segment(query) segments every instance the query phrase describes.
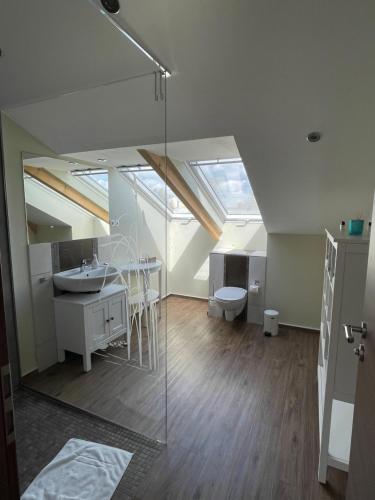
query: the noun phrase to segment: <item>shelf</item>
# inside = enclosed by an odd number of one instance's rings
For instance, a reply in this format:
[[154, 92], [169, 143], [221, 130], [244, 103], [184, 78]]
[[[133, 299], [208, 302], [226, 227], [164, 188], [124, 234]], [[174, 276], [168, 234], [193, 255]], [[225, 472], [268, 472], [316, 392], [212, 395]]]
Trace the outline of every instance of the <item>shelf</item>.
[[354, 405], [349, 403], [333, 399], [332, 406], [331, 425], [331, 429], [329, 441], [328, 458], [328, 464], [347, 472], [349, 463], [353, 419]]
[[347, 322], [356, 325], [362, 313], [368, 252], [368, 242], [365, 238], [353, 237], [342, 234], [331, 234], [327, 232], [326, 253], [324, 266], [323, 297], [321, 315], [318, 367], [320, 453], [320, 462], [318, 474], [319, 481], [326, 482], [327, 465], [346, 471], [349, 463], [355, 393], [355, 385], [357, 373], [357, 359], [353, 355], [352, 348], [343, 340], [342, 323]]
[[337, 230], [335, 231], [328, 231], [326, 228], [326, 233], [329, 240], [333, 243], [344, 242], [342, 243], [359, 244], [368, 243], [369, 241], [369, 236], [368, 234], [360, 235], [361, 236], [353, 235], [349, 235], [345, 232], [341, 232]]

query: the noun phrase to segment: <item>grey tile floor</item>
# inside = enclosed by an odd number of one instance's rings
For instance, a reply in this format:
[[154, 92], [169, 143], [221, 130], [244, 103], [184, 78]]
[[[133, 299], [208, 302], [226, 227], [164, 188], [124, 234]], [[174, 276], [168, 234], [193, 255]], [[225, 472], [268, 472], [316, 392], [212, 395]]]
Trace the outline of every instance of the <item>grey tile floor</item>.
[[43, 467], [49, 463], [70, 438], [76, 438], [93, 441], [123, 449], [135, 453], [112, 499], [128, 500], [136, 497], [137, 491], [142, 484], [154, 462], [165, 446], [138, 434], [69, 406], [59, 403], [24, 388], [20, 388], [16, 391], [14, 399], [18, 466], [21, 492], [23, 492]]

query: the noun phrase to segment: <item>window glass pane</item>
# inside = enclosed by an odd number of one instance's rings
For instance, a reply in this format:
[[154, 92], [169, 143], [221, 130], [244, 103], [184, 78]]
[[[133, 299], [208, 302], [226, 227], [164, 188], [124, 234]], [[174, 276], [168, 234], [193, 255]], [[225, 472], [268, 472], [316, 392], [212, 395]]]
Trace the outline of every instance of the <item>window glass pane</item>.
[[84, 175], [80, 176], [81, 179], [92, 183], [97, 187], [99, 187], [107, 192], [108, 192], [108, 174], [106, 173], [103, 173], [99, 174], [94, 174]]
[[158, 198], [161, 203], [165, 204], [165, 195], [167, 199], [166, 201], [168, 209], [174, 214], [183, 214], [190, 215], [190, 212], [180, 200], [172, 191], [168, 186], [166, 188], [164, 182], [154, 170], [141, 170], [137, 172], [133, 172], [137, 179], [154, 195]]
[[238, 162], [218, 163], [199, 163], [199, 169], [224, 208], [228, 215], [259, 215], [260, 213], [245, 169], [242, 162]]

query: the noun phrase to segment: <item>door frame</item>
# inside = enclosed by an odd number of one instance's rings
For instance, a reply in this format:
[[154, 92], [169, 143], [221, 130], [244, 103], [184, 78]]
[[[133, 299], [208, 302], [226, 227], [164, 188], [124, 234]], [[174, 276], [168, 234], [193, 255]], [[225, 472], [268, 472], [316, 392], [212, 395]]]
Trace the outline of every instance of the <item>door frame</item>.
[[1, 469], [0, 480], [0, 490], [4, 499], [9, 500], [19, 499], [19, 487], [16, 452], [15, 430], [12, 387], [18, 386], [20, 379], [18, 351], [12, 276], [7, 211], [4, 164], [1, 111], [0, 114], [0, 465]]

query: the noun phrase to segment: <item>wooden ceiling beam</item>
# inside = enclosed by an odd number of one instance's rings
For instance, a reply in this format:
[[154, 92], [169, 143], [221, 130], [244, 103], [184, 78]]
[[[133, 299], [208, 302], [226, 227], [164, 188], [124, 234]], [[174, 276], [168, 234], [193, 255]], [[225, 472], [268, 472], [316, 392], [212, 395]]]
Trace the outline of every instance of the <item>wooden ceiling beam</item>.
[[25, 165], [23, 170], [32, 177], [56, 192], [62, 195], [74, 203], [85, 209], [87, 211], [107, 223], [109, 223], [109, 212], [97, 204], [74, 188], [67, 184], [44, 168], [41, 168]]
[[207, 231], [214, 240], [219, 240], [222, 233], [220, 228], [213, 219], [202, 204], [172, 161], [168, 156], [161, 156], [144, 149], [138, 149], [138, 151], [145, 160], [155, 171], [175, 194], [184, 204]]

